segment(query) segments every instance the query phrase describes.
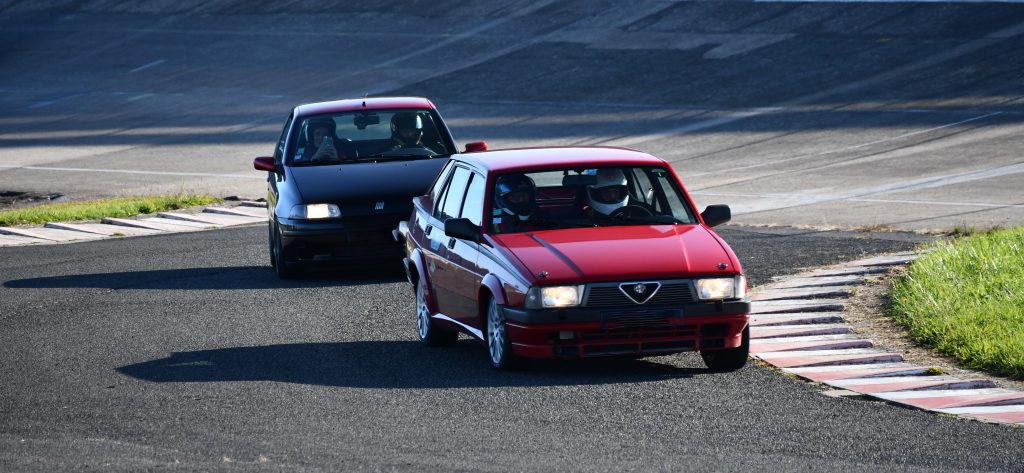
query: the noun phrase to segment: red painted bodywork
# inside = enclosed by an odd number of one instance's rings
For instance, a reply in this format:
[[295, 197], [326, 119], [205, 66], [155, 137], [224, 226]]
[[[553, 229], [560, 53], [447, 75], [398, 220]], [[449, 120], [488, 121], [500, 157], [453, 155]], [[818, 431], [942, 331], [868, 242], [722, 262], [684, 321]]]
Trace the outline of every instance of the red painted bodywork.
[[277, 172], [277, 167], [274, 161], [274, 157], [256, 157], [253, 163], [256, 170], [272, 172]]
[[[522, 233], [501, 234], [492, 236], [498, 243], [507, 248], [526, 266], [532, 275], [547, 272], [547, 277], [541, 282], [546, 285], [569, 284], [583, 280], [590, 282], [647, 279], [662, 279], [714, 275], [733, 275], [738, 265], [734, 256], [709, 230], [699, 225], [659, 225], [564, 229]], [[729, 265], [724, 269], [719, 269], [720, 262]]]
[[465, 153], [483, 152], [488, 150], [488, 146], [486, 142], [482, 141], [477, 141], [473, 142], [465, 144]]
[[[406, 268], [427, 281], [433, 304], [440, 324], [480, 337], [485, 328], [486, 299], [493, 296], [503, 306], [521, 309], [530, 286], [674, 279], [742, 275], [741, 265], [729, 246], [706, 224], [593, 227], [491, 235], [485, 228], [479, 245], [443, 235], [443, 223], [433, 216], [433, 195], [414, 199], [414, 210], [403, 236], [407, 250]], [[642, 351], [645, 344], [693, 342], [690, 348], [667, 351], [738, 348], [750, 315], [744, 314], [702, 316], [692, 315], [679, 319], [670, 331], [639, 328], [610, 333], [608, 323], [594, 322], [528, 324], [506, 322], [513, 351], [520, 356], [536, 358], [586, 356], [587, 346], [632, 344]], [[455, 163], [487, 179], [483, 218], [489, 215], [495, 177], [507, 172], [573, 167], [658, 165], [669, 171], [677, 183], [680, 179], [665, 161], [642, 152], [623, 148], [597, 147], [568, 147], [564, 148], [526, 148], [464, 154], [451, 157]], [[580, 338], [564, 342], [557, 340], [559, 331], [574, 331]], [[691, 208], [697, 209], [681, 184], [682, 195]], [[717, 331], [713, 337], [702, 336], [702, 332]], [[718, 345], [704, 347], [705, 339]], [[446, 179], [447, 170], [438, 179]]]

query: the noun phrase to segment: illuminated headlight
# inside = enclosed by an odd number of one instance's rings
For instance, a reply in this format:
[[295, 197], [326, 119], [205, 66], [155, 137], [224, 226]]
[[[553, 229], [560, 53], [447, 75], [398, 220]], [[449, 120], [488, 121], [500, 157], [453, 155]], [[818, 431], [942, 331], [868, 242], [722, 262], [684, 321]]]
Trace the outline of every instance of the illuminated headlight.
[[740, 299], [746, 297], [746, 283], [744, 275], [728, 278], [720, 278], [698, 279], [695, 281], [699, 300], [709, 300]]
[[574, 307], [580, 305], [583, 292], [585, 286], [581, 285], [570, 286], [533, 287], [528, 291], [525, 305], [528, 308], [534, 309], [549, 308], [559, 308]]
[[311, 220], [316, 219], [337, 218], [342, 216], [339, 208], [336, 204], [311, 204], [307, 205], [299, 205], [293, 206], [288, 217], [294, 219], [306, 219]]

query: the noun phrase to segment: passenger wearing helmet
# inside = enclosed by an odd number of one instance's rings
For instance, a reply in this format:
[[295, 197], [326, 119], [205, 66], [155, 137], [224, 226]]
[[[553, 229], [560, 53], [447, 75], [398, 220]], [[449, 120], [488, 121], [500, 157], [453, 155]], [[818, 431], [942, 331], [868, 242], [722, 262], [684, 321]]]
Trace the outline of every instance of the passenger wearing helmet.
[[529, 220], [534, 217], [537, 210], [536, 201], [536, 189], [534, 181], [529, 177], [522, 174], [512, 174], [498, 177], [495, 189], [494, 198], [494, 214], [492, 220], [495, 233], [503, 233], [525, 231], [531, 229], [534, 224]]
[[629, 196], [626, 177], [620, 169], [614, 168], [597, 169], [595, 184], [587, 186], [587, 205], [583, 212], [590, 218], [604, 218], [611, 217], [617, 210], [626, 208], [629, 203]]

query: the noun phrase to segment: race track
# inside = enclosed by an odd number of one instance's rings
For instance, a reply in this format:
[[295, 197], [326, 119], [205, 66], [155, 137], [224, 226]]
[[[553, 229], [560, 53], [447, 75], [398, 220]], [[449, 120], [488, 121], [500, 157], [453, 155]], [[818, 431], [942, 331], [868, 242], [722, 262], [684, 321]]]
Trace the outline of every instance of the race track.
[[[737, 215], [721, 233], [738, 253], [754, 286], [797, 269], [913, 247], [925, 237], [901, 232], [866, 233], [823, 229], [947, 230], [955, 226], [1019, 225], [1023, 216], [1024, 6], [1015, 3], [697, 2], [654, 1], [374, 2], [102, 1], [12, 1], [0, 3], [0, 190], [57, 192], [78, 198], [135, 193], [197, 191], [257, 197], [265, 192], [264, 176], [250, 168], [253, 156], [268, 154], [292, 105], [369, 94], [417, 94], [434, 99], [460, 143], [484, 138], [494, 147], [591, 143], [634, 147], [671, 160], [699, 204], [728, 203]], [[265, 227], [253, 227], [47, 246], [0, 248], [0, 471], [209, 469], [550, 471], [581, 470], [1021, 471], [1024, 430], [941, 416], [882, 403], [822, 396], [819, 388], [753, 364], [734, 374], [711, 374], [694, 354], [642, 360], [542, 365], [517, 374], [492, 372], [481, 347], [466, 339], [451, 349], [425, 349], [416, 344], [411, 291], [396, 268], [356, 268], [285, 283], [274, 278], [267, 264]]]

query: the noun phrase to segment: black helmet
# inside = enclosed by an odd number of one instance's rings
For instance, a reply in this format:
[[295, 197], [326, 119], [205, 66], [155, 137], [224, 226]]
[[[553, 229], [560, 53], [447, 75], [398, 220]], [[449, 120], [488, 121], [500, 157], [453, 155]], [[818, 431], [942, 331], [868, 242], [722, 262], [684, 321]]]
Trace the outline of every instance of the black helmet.
[[496, 184], [495, 199], [498, 209], [505, 213], [517, 216], [521, 219], [526, 219], [535, 211], [536, 207], [535, 195], [536, 189], [534, 181], [529, 177], [522, 174], [513, 174], [499, 177]]
[[[393, 139], [408, 143], [415, 143], [419, 141], [423, 135], [423, 121], [419, 114], [412, 112], [401, 112], [395, 114], [391, 120], [391, 131]], [[409, 137], [401, 135], [403, 131], [413, 131], [413, 136]]]
[[319, 143], [313, 143], [315, 130], [317, 129], [326, 127], [329, 131], [328, 135], [334, 137], [336, 133], [336, 123], [332, 118], [324, 117], [312, 118], [308, 120], [307, 119], [305, 132], [306, 134], [306, 143], [312, 145], [319, 145]]

